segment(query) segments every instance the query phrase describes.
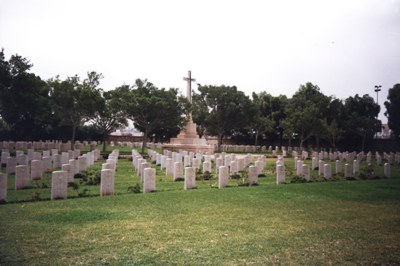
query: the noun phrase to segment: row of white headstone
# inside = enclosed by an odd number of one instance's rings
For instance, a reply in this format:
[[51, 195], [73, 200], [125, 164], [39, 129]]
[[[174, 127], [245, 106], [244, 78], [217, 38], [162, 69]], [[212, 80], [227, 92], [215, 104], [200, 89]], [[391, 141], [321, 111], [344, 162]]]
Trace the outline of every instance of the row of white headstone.
[[[368, 164], [373, 162], [373, 154], [370, 152], [366, 153], [362, 152], [357, 153], [355, 152], [348, 153], [350, 152], [312, 152], [310, 157], [308, 151], [302, 151], [301, 155], [298, 151], [292, 151], [292, 158], [298, 158], [304, 160], [316, 158], [317, 160], [328, 161], [326, 160], [334, 161], [338, 160], [342, 162], [343, 161], [347, 161], [345, 162], [350, 163], [356, 160], [361, 161], [365, 160]], [[382, 165], [383, 161], [381, 160], [384, 159], [387, 163], [392, 164], [397, 163], [395, 164], [400, 164], [400, 152], [393, 153], [393, 152], [388, 153], [384, 152], [382, 156], [379, 152], [375, 152], [375, 161], [377, 165]]]
[[119, 150], [113, 150], [111, 154], [108, 157], [108, 158], [105, 163], [102, 164], [100, 190], [100, 195], [103, 196], [110, 195], [114, 195], [115, 187], [115, 177], [117, 166], [119, 154]]
[[[62, 198], [67, 198], [67, 188], [69, 182], [74, 182], [74, 175], [85, 170], [92, 165], [100, 158], [100, 150], [94, 150], [76, 158], [73, 157], [81, 151], [74, 152], [72, 158], [67, 157], [68, 161], [64, 160], [60, 167], [53, 164], [51, 167], [47, 166], [49, 159], [58, 158], [55, 150], [52, 156], [53, 157], [43, 156], [41, 160], [26, 160], [26, 164], [15, 165], [14, 171], [9, 171], [10, 166], [9, 163], [12, 157], [8, 157], [7, 164], [7, 173], [0, 173], [0, 201], [6, 201], [7, 197], [7, 178], [8, 174], [15, 174], [15, 190], [23, 189], [30, 187], [32, 180], [41, 180], [43, 176], [44, 172], [54, 170], [52, 169], [61, 168], [61, 170], [52, 171], [51, 188], [51, 199]], [[72, 155], [72, 153], [62, 153], [66, 155]], [[18, 156], [24, 156], [22, 153]], [[51, 159], [49, 163], [52, 163]]]
[[[158, 165], [164, 171], [167, 176], [171, 176], [174, 181], [180, 180], [184, 179], [184, 189], [190, 189], [196, 187], [196, 171], [201, 168], [203, 173], [207, 172], [211, 173], [214, 172], [218, 174], [218, 186], [221, 188], [227, 186], [230, 175], [236, 174], [248, 167], [249, 167], [249, 181], [252, 185], [257, 184], [259, 175], [262, 174], [266, 161], [265, 156], [259, 156], [260, 158], [255, 162], [255, 166], [249, 166], [252, 163], [252, 155], [248, 154], [241, 158], [236, 158], [236, 154], [228, 154], [224, 153], [213, 155], [182, 151], [178, 153], [165, 150], [163, 155], [153, 150], [148, 149], [148, 154], [152, 163]], [[144, 192], [155, 191], [155, 184], [155, 179], [151, 176], [146, 175], [146, 169], [151, 168], [151, 164], [144, 159], [134, 149], [132, 152], [132, 163], [143, 183]], [[148, 187], [146, 180], [151, 177], [152, 183], [152, 187]], [[213, 171], [213, 161], [216, 164]]]
[[[27, 150], [31, 149], [40, 150], [47, 150], [56, 149], [60, 151], [67, 151], [72, 149], [72, 145], [70, 141], [66, 142], [58, 141], [37, 141], [33, 142], [21, 141], [2, 141], [0, 144], [0, 149], [5, 150]], [[89, 149], [92, 151], [98, 143], [94, 141], [90, 142], [86, 141], [81, 142], [76, 140], [74, 144], [74, 149], [81, 149], [85, 146], [89, 145], [94, 148]]]

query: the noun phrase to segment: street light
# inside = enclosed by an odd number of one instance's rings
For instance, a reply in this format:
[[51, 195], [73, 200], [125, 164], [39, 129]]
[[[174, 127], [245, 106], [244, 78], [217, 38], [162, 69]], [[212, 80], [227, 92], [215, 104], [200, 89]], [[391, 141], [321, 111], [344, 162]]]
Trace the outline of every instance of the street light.
[[[374, 90], [376, 93], [377, 94], [376, 98], [376, 102], [379, 106], [378, 99], [378, 94], [380, 90], [381, 92], [381, 88], [382, 86], [380, 85], [375, 85], [375, 90]], [[376, 139], [378, 139], [378, 132], [376, 132]], [[378, 120], [378, 117], [377, 118]]]
[[378, 101], [378, 94], [380, 90], [381, 92], [381, 89], [379, 89], [383, 86], [379, 85], [375, 85], [375, 90], [374, 90], [377, 94], [376, 103], [379, 104]]

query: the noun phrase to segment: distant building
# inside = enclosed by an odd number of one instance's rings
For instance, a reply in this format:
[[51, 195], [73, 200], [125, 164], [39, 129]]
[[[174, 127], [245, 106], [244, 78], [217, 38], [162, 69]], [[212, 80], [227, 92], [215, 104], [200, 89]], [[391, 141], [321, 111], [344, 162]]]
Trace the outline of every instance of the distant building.
[[381, 132], [379, 133], [378, 134], [378, 138], [383, 139], [389, 139], [391, 137], [391, 133], [392, 133], [388, 125], [389, 124], [382, 124]]
[[125, 127], [127, 128], [122, 128], [118, 129], [110, 134], [112, 136], [127, 136], [142, 137], [143, 135], [144, 134], [136, 129], [137, 128], [131, 127]]

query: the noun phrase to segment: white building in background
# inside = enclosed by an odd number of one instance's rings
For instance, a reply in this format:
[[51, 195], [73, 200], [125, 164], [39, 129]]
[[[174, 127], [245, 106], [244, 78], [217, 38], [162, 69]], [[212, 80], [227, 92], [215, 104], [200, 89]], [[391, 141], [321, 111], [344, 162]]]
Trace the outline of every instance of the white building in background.
[[142, 137], [143, 135], [144, 134], [136, 129], [137, 128], [132, 127], [125, 127], [127, 128], [122, 128], [118, 129], [110, 134], [112, 136], [129, 136]]
[[381, 132], [378, 133], [378, 138], [381, 139], [389, 139], [391, 137], [391, 133], [392, 133], [388, 125], [389, 124], [382, 124], [382, 128]]

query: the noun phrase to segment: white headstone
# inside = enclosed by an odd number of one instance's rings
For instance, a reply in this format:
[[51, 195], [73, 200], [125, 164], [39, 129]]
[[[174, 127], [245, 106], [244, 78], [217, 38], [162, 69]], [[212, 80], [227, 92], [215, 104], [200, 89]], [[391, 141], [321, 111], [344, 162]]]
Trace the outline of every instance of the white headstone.
[[67, 173], [67, 182], [70, 183], [74, 182], [74, 170], [72, 165], [70, 164], [63, 164], [61, 169], [63, 170], [61, 171], [66, 171]]
[[256, 166], [249, 166], [248, 173], [249, 181], [250, 185], [258, 184], [258, 170]]
[[17, 159], [14, 157], [8, 157], [7, 159], [7, 163], [6, 170], [7, 174], [12, 174], [16, 173]]
[[329, 164], [324, 164], [324, 177], [326, 180], [330, 180], [332, 178], [332, 174], [331, 165]]
[[263, 174], [264, 166], [263, 162], [259, 160], [256, 160], [255, 163], [256, 169], [257, 167], [258, 175], [259, 175]]
[[196, 185], [196, 179], [195, 168], [191, 167], [185, 167], [185, 174], [184, 189], [186, 190], [194, 188]]
[[16, 166], [15, 177], [15, 188], [16, 190], [20, 189], [27, 188], [30, 186], [29, 171], [29, 167], [26, 165], [18, 165], [20, 166]]
[[238, 173], [238, 165], [237, 160], [232, 160], [230, 163], [230, 175], [233, 175]]
[[183, 172], [183, 164], [180, 160], [179, 162], [174, 162], [173, 177], [173, 181], [175, 181], [184, 177]]
[[5, 202], [7, 199], [7, 174], [3, 173], [0, 173], [0, 202]]
[[228, 171], [228, 167], [226, 166], [220, 166], [218, 176], [218, 187], [221, 188], [226, 187], [228, 184], [228, 180], [229, 176]]
[[113, 195], [114, 193], [114, 173], [113, 169], [102, 169], [101, 171], [101, 175], [100, 194], [102, 196], [109, 195]]
[[384, 177], [387, 178], [391, 178], [391, 167], [390, 163], [385, 163], [384, 166]]
[[357, 159], [353, 161], [353, 174], [355, 175], [359, 174], [360, 170], [359, 169], [359, 162]]
[[143, 190], [144, 193], [152, 192], [156, 191], [156, 169], [152, 168], [146, 168], [144, 171]]
[[323, 176], [324, 172], [324, 166], [325, 164], [323, 160], [319, 160], [319, 165], [318, 174], [319, 176]]
[[298, 166], [298, 167], [302, 168], [301, 175], [302, 177], [303, 175], [303, 179], [307, 181], [307, 182], [310, 181], [310, 169], [309, 165], [305, 164], [300, 165], [302, 166]]
[[204, 161], [203, 164], [203, 173], [207, 172], [211, 173], [212, 171], [211, 165], [212, 166], [210, 161]]
[[217, 158], [216, 161], [216, 172], [218, 172], [220, 166], [223, 166], [223, 158]]
[[276, 167], [276, 182], [277, 184], [281, 184], [285, 182], [285, 169], [283, 164], [277, 164]]
[[43, 170], [44, 172], [48, 172], [52, 170], [52, 159], [53, 158], [44, 156], [42, 159], [43, 165]]
[[171, 158], [167, 158], [166, 161], [166, 175], [171, 176], [173, 176], [173, 160]]
[[65, 171], [56, 171], [52, 172], [51, 194], [51, 200], [58, 199], [66, 199], [67, 197], [67, 190], [68, 186], [67, 177], [67, 172]]
[[84, 172], [82, 171], [86, 170], [87, 164], [86, 159], [87, 161], [87, 158], [83, 156], [79, 156], [78, 158], [79, 166], [79, 172]]
[[34, 180], [38, 180], [42, 179], [43, 175], [43, 162], [38, 160], [32, 160], [31, 163], [31, 179]]
[[336, 174], [338, 174], [342, 172], [342, 169], [340, 160], [336, 160], [335, 164], [335, 168]]
[[346, 163], [345, 166], [345, 173], [344, 173], [346, 178], [351, 178], [353, 176], [352, 172], [352, 168], [350, 164]]

